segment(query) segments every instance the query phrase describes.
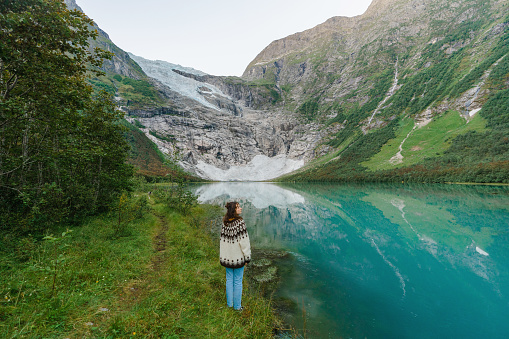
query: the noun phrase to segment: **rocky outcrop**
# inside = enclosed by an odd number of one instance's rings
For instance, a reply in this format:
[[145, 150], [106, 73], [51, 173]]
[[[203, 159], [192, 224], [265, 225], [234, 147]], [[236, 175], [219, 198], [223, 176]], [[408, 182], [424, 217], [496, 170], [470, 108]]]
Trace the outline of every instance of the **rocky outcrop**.
[[270, 93], [266, 87], [250, 86], [249, 83], [242, 79], [234, 77], [215, 76], [206, 74], [204, 75], [198, 75], [174, 69], [173, 71], [178, 74], [195, 80], [201, 82], [213, 85], [219, 89], [226, 95], [243, 106], [256, 109], [257, 108], [269, 107], [273, 104], [274, 98]]
[[185, 167], [192, 170], [192, 166], [201, 161], [221, 169], [226, 170], [233, 166], [247, 165], [256, 155], [264, 155], [270, 158], [281, 155], [291, 159], [308, 161], [314, 157], [314, 150], [312, 146], [317, 144], [322, 136], [317, 126], [306, 126], [299, 124], [296, 120], [282, 112], [268, 116], [266, 112], [251, 110], [244, 108], [244, 116], [236, 116], [224, 111], [200, 107], [191, 110], [169, 111], [163, 109], [156, 111], [130, 111], [128, 119], [132, 122], [136, 119], [144, 126], [143, 131], [164, 151], [168, 153], [180, 152]]

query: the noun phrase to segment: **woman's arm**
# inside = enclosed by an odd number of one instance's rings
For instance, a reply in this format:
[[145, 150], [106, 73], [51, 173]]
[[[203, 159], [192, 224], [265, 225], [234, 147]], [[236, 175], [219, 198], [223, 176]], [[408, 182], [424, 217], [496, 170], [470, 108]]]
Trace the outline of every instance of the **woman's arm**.
[[250, 241], [246, 226], [244, 221], [242, 220], [240, 227], [241, 227], [241, 231], [239, 235], [240, 236], [239, 243], [241, 249], [244, 256], [245, 262], [245, 263], [249, 263], [251, 260], [251, 254]]

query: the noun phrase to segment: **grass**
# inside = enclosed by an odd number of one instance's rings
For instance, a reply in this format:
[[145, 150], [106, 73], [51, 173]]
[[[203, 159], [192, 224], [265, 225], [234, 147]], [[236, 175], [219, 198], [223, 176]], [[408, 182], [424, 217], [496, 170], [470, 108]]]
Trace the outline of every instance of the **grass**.
[[[384, 170], [413, 165], [421, 162], [426, 158], [441, 156], [449, 147], [453, 138], [459, 135], [472, 130], [481, 131], [485, 130], [485, 121], [478, 113], [468, 123], [455, 111], [450, 111], [445, 114], [435, 119], [423, 127], [414, 129], [414, 120], [409, 118], [403, 119], [397, 132], [396, 138], [389, 140], [382, 148], [380, 152], [361, 164], [372, 171], [380, 170]], [[408, 137], [403, 144], [402, 150], [403, 162], [392, 164], [389, 160], [399, 151], [399, 147], [408, 134]]]
[[[2, 278], [0, 282], [0, 338], [74, 338], [83, 337], [106, 338], [224, 338], [228, 337], [251, 338], [271, 338], [275, 319], [269, 302], [250, 290], [248, 282], [244, 283], [243, 305], [247, 309], [240, 313], [226, 307], [224, 270], [218, 263], [218, 240], [211, 236], [211, 226], [217, 225], [218, 211], [213, 206], [200, 205], [192, 209], [190, 216], [182, 216], [163, 204], [152, 201], [137, 219], [118, 225], [118, 212], [101, 215], [85, 221], [63, 237], [58, 231], [51, 241], [31, 236], [20, 239], [10, 238], [11, 247], [0, 250], [0, 271]], [[130, 197], [132, 204], [137, 199], [146, 199], [146, 196]], [[6, 242], [8, 235], [4, 235], [2, 241]]]

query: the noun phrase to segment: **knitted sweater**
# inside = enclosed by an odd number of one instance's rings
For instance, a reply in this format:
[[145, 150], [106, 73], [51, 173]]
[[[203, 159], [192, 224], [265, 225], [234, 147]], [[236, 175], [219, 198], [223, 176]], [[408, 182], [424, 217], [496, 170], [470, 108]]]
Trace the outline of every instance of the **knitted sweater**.
[[221, 230], [220, 253], [220, 262], [222, 266], [229, 268], [240, 268], [242, 267], [251, 260], [251, 256], [250, 241], [244, 220], [240, 218], [238, 219], [234, 219], [229, 222], [223, 223]]

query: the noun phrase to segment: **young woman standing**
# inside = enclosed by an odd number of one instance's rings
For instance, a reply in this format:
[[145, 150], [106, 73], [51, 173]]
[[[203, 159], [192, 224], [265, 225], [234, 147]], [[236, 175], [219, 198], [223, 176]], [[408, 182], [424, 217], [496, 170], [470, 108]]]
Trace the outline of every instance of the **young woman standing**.
[[250, 241], [244, 220], [240, 216], [242, 209], [238, 202], [228, 202], [225, 207], [227, 208], [227, 212], [223, 219], [223, 223], [221, 231], [220, 254], [220, 264], [226, 268], [226, 295], [228, 307], [233, 307], [236, 311], [242, 308], [241, 304], [242, 294], [242, 283], [244, 270], [244, 266], [251, 261], [251, 256]]

